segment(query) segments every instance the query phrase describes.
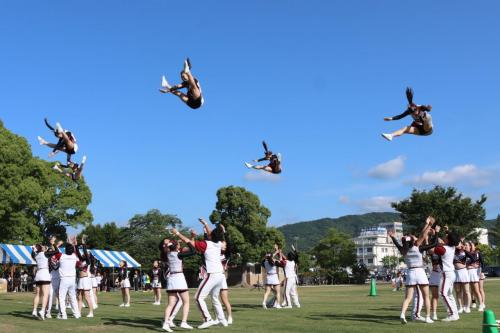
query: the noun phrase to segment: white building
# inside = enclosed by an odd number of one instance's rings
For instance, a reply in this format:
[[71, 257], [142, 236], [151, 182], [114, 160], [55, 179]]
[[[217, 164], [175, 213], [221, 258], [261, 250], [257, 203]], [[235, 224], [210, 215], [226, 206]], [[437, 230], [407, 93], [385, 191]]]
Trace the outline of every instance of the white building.
[[398, 249], [393, 243], [391, 239], [387, 234], [388, 230], [395, 230], [397, 240], [402, 238], [403, 233], [402, 222], [392, 222], [390, 223], [383, 223], [376, 227], [364, 229], [361, 232], [359, 236], [353, 239], [357, 249], [357, 258], [358, 262], [363, 263], [371, 270], [379, 269], [383, 267], [382, 260], [385, 256], [400, 256]]
[[479, 244], [489, 245], [488, 238], [488, 229], [484, 228], [476, 228], [475, 231], [478, 235], [478, 240]]

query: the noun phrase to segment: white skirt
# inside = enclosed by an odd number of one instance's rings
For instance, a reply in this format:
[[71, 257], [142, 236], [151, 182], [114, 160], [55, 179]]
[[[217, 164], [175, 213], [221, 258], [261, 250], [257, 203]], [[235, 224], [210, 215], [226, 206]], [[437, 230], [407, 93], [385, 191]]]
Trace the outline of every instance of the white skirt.
[[151, 283], [151, 287], [154, 289], [162, 288], [161, 282], [158, 280], [153, 280]]
[[408, 269], [405, 286], [425, 285], [429, 285], [429, 281], [424, 269], [420, 267], [418, 268], [412, 268]]
[[92, 282], [90, 277], [88, 276], [86, 277], [80, 277], [78, 281], [77, 289], [80, 290], [84, 290], [86, 291], [92, 289]]
[[34, 281], [37, 282], [51, 282], [52, 279], [48, 269], [47, 268], [43, 268], [37, 270]]
[[125, 279], [121, 281], [120, 284], [120, 288], [129, 288], [131, 287], [129, 279]]
[[442, 273], [439, 271], [434, 271], [432, 270], [430, 274], [429, 281], [429, 285], [432, 286], [439, 287]]
[[183, 273], [173, 273], [175, 274], [170, 274], [167, 280], [167, 291], [176, 291], [180, 292], [188, 290], [187, 284]]
[[466, 268], [461, 269], [455, 270], [456, 277], [455, 282], [456, 283], [469, 283], [470, 281], [468, 271]]
[[269, 274], [271, 275], [266, 275], [266, 285], [279, 285], [280, 283], [278, 274]]
[[97, 279], [95, 277], [91, 277], [92, 287], [93, 288], [97, 288], [98, 286]]
[[480, 278], [480, 269], [478, 268], [469, 268], [471, 269], [467, 269], [469, 277], [469, 282], [473, 283], [478, 282], [479, 282]]

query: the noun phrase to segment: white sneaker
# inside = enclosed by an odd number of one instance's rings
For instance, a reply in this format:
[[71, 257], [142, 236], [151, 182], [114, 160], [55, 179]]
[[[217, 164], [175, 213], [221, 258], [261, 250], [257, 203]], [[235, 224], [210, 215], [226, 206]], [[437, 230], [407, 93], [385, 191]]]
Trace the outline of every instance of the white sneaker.
[[46, 141], [40, 136], [37, 137], [37, 138], [39, 142], [40, 145], [43, 145], [47, 143], [47, 141]]
[[82, 304], [82, 308], [85, 308], [88, 307], [84, 304]]
[[126, 305], [123, 303], [118, 306], [120, 307], [124, 307]]
[[127, 307], [130, 307], [130, 304], [128, 303], [123, 306]]
[[247, 162], [244, 163], [247, 168], [252, 168], [253, 166], [253, 165]]
[[98, 308], [98, 304], [95, 304], [93, 307], [94, 310]]
[[476, 303], [472, 303], [471, 307], [474, 309], [478, 306], [477, 305]]
[[464, 312], [464, 310], [462, 307], [458, 309], [458, 313], [460, 314]]
[[425, 318], [424, 322], [430, 324], [435, 322], [429, 317], [426, 317], [428, 318]]
[[52, 319], [51, 313], [49, 312], [47, 312], [45, 316], [46, 319]]
[[222, 319], [221, 321], [220, 319], [220, 323], [223, 327], [227, 327], [228, 325], [228, 323], [226, 319]]
[[232, 325], [233, 324], [233, 320], [232, 316], [229, 316], [227, 320], [228, 325]]
[[267, 306], [265, 302], [263, 302], [262, 305], [264, 309], [267, 309]]
[[400, 320], [402, 324], [407, 324], [407, 321], [405, 317], [404, 316], [400, 316]]
[[392, 141], [393, 137], [391, 134], [382, 133], [382, 138], [383, 136], [386, 140], [391, 141]]
[[58, 121], [56, 124], [56, 131], [59, 132], [63, 132], [63, 129], [60, 123]]
[[412, 321], [420, 321], [425, 322], [425, 318], [424, 318], [420, 316], [412, 316]]
[[58, 315], [57, 319], [63, 320], [67, 320], [67, 314], [61, 314], [63, 315]]
[[282, 308], [281, 305], [278, 304], [274, 306], [274, 308], [281, 309]]
[[214, 325], [215, 325], [215, 324], [214, 320], [209, 320], [205, 322], [199, 326], [198, 325], [198, 329], [205, 329]]
[[85, 164], [87, 157], [85, 154], [82, 158], [81, 164]]
[[478, 308], [478, 309], [479, 312], [483, 312], [485, 308], [485, 305], [484, 304], [480, 304]]
[[161, 86], [167, 90], [171, 88], [171, 86], [166, 79], [166, 78], [163, 74], [162, 79], [162, 81]]
[[41, 311], [38, 312], [39, 317], [41, 320], [45, 320], [45, 313], [44, 313]]
[[173, 322], [173, 321], [169, 321], [168, 323], [171, 328], [174, 328], [178, 326]]
[[33, 310], [32, 315], [32, 316], [37, 317], [38, 317], [38, 313], [37, 310]]
[[81, 314], [73, 314], [74, 318], [76, 319], [80, 319], [81, 318]]
[[301, 308], [301, 305], [300, 304], [296, 304], [297, 309], [298, 308]]
[[190, 62], [186, 59], [184, 62], [184, 67], [183, 72], [188, 73], [190, 73]]
[[441, 320], [442, 321], [446, 322], [455, 321], [459, 320], [459, 316], [457, 315], [451, 315], [453, 316], [449, 316]]
[[282, 308], [284, 308], [291, 309], [292, 307], [292, 305], [287, 305], [289, 306], [282, 306]]
[[188, 324], [186, 323], [188, 322], [181, 322], [180, 327], [181, 328], [190, 330], [194, 328]]
[[162, 329], [168, 332], [173, 332], [173, 331], [170, 327], [168, 323], [169, 322], [165, 322], [162, 327]]
[[213, 320], [214, 324], [215, 325], [219, 325], [220, 323], [219, 319], [215, 319]]
[[466, 307], [468, 308], [464, 308], [464, 313], [470, 313], [471, 312], [470, 308]]
[[432, 319], [432, 320], [437, 321], [438, 319], [437, 314], [433, 314]]
[[85, 317], [89, 318], [93, 318], [94, 316], [92, 311], [91, 313], [90, 313]]

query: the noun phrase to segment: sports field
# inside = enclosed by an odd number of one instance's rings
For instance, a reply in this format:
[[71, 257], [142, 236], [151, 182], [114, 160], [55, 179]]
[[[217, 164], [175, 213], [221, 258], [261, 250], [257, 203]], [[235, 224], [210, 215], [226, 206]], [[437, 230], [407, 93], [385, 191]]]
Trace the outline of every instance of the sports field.
[[[389, 285], [378, 285], [378, 297], [368, 297], [368, 286], [341, 286], [307, 287], [298, 288], [302, 307], [298, 309], [273, 309], [265, 310], [261, 308], [262, 292], [239, 288], [230, 290], [230, 298], [233, 305], [234, 324], [228, 328], [212, 327], [207, 331], [248, 332], [360, 332], [366, 333], [399, 332], [403, 329], [398, 319], [402, 292], [392, 292]], [[161, 332], [160, 322], [163, 314], [164, 306], [153, 306], [151, 293], [133, 292], [131, 308], [118, 308], [121, 301], [119, 293], [101, 293], [99, 307], [94, 318], [70, 319], [66, 321], [51, 319], [42, 322], [31, 317], [31, 308], [32, 294], [0, 294], [0, 333], [19, 332], [56, 333], [63, 332]], [[463, 315], [461, 321], [450, 323], [438, 322], [430, 325], [418, 322], [409, 322], [405, 327], [405, 332], [445, 333], [450, 332], [481, 332], [482, 314], [474, 310], [472, 314]], [[498, 318], [500, 314], [500, 280], [487, 280], [486, 287], [488, 308], [494, 310]], [[200, 324], [200, 314], [192, 302], [189, 324], [194, 326]], [[439, 318], [444, 317], [443, 308], [440, 303]]]

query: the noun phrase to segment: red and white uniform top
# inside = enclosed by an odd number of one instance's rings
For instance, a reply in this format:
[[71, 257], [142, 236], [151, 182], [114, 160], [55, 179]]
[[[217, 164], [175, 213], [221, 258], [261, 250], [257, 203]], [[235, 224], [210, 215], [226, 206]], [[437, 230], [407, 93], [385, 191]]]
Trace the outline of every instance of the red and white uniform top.
[[196, 251], [204, 255], [205, 263], [207, 274], [218, 273], [224, 273], [224, 269], [221, 260], [221, 254], [222, 244], [221, 242], [215, 243], [211, 241], [207, 240], [203, 240], [201, 241], [195, 241], [195, 247]]
[[441, 261], [442, 269], [443, 272], [453, 272], [455, 269], [453, 261], [454, 261], [455, 251], [455, 246], [451, 246], [443, 245], [445, 252], [441, 257]]
[[76, 254], [68, 255], [64, 253], [59, 253], [55, 255], [56, 259], [59, 260], [59, 267], [58, 271], [61, 278], [76, 277], [76, 268], [79, 262], [79, 260]]

